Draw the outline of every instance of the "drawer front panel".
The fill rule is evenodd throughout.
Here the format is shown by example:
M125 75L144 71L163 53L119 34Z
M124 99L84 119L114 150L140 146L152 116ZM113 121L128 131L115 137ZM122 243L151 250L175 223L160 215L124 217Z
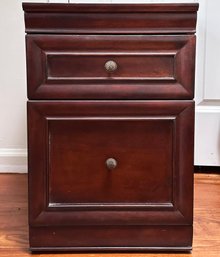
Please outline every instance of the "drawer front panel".
M48 125L49 136L50 134L49 156L51 164L49 170L49 201L51 206L57 205L74 207L75 205L93 207L99 207L98 204L102 204L114 206L123 204L128 205L149 203L154 204L172 205L172 159L173 141L172 120L137 119L133 118L123 119L118 120L112 117L103 119L101 118L91 120L86 118L85 119L61 120L53 119L49 121ZM115 169L109 169L107 165L113 159L117 161ZM155 169L157 170L157 176L151 176Z
M85 53L83 54L54 54L48 55L47 64L48 74L48 80L52 81L59 80L83 80L87 79L96 80L122 80L126 79L130 80L134 79L138 80L145 79L159 79L174 79L173 55L167 55L163 56L157 55L152 56L148 54L144 55L144 54L137 55L127 54L121 54L114 55L108 54L100 56L98 55L90 55ZM108 72L105 67L109 60L115 62L117 66L116 70L113 72ZM159 71L159 67L163 67L163 69Z
M83 101L67 102L57 101L55 102L29 102L28 108L29 116L29 185L31 189L30 204L30 221L32 225L56 225L62 218L62 224L98 224L107 225L130 224L181 224L190 225L192 220L192 189L193 151L193 102L187 101L107 101ZM41 187L41 191L35 189Z
M27 35L27 49L28 55L27 59L28 69L28 93L29 99L159 99L192 99L194 90L194 76L195 36L91 36L76 36L64 35L60 36L56 35L45 36L39 35ZM109 62L113 63L113 68Z

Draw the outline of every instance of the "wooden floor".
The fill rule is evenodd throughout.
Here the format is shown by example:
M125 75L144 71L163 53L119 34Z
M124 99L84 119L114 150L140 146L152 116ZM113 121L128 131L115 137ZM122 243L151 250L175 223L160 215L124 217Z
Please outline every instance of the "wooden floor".
M34 254L34 256L45 256L50 257L54 256L58 257L63 256L67 257L71 256L90 257L137 257L150 257L161 256L165 257L170 256L186 257L196 256L203 257L220 256L220 174L195 174L195 198L194 221L194 242L192 254L146 254L142 253L132 254L72 254L68 253L64 254ZM31 256L28 250L28 239L27 216L27 176L23 174L1 174L0 177L0 257L9 256L22 257Z

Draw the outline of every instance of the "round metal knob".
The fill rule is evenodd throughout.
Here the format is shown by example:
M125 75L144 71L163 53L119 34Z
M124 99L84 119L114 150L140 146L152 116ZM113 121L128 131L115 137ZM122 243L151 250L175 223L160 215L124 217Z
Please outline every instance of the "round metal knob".
M113 158L108 158L106 161L106 165L109 170L112 170L117 167L117 161Z
M105 68L107 72L113 72L118 69L116 68L118 67L116 62L111 60L107 61L105 64Z

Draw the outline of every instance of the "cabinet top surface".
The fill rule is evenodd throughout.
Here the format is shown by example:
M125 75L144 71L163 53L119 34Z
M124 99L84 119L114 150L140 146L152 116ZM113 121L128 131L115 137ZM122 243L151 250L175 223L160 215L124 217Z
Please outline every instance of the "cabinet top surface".
M150 12L154 13L155 12L197 12L199 4L197 3L165 3L161 4L157 3L139 4L77 4L71 3L67 4L59 3L23 3L23 10L26 12L39 12L43 13L54 12L66 13L75 12L87 12L85 13L94 12L115 12L113 13L122 12L142 12L140 13Z

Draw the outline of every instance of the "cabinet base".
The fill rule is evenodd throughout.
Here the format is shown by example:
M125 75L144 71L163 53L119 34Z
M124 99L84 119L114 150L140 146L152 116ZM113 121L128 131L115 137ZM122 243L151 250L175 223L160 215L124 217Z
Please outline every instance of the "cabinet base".
M30 227L30 251L61 251L84 252L161 252L169 251L178 252L188 252L192 250L192 226L188 225L165 226L156 226L88 226L60 227L56 226L52 227Z
M192 248L192 247L188 246L190 247L30 247L30 251L34 253L35 252L51 252L56 251L63 252L67 251L72 252L191 252Z

